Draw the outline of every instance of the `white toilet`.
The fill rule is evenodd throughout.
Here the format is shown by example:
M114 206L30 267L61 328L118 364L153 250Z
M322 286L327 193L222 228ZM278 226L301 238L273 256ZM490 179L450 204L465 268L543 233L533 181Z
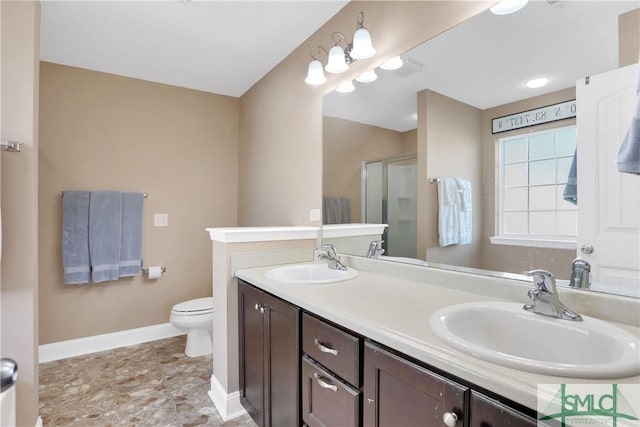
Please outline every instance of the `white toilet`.
M213 297L206 297L186 301L175 305L172 309L170 319L171 324L176 328L187 333L187 339L185 353L188 357L197 357L213 353Z

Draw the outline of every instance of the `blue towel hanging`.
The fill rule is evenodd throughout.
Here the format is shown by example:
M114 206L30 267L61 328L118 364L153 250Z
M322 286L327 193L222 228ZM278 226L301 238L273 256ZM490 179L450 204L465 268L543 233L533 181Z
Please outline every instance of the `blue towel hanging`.
M89 233L89 215L90 191L63 191L63 198L62 254L63 268L63 280L64 284L81 284L88 283L90 278Z
M89 217L89 247L92 270L92 279L95 284L106 281L117 280L119 276L119 270L121 239L122 193L115 191L91 191Z

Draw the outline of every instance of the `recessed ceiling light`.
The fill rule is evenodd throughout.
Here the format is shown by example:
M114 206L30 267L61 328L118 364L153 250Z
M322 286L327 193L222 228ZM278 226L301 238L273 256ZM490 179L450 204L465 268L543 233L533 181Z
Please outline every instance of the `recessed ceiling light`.
M541 77L539 78L535 78L530 80L525 83L526 86L533 89L542 87L546 85L550 80L549 78L545 77Z
M503 0L499 2L499 3L489 9L491 12L497 15L505 15L513 13L523 8L528 2L528 0Z

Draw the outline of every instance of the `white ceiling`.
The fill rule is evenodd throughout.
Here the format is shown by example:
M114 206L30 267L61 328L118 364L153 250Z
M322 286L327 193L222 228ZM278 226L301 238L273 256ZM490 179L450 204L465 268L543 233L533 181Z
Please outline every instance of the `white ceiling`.
M243 94L343 7L348 1L244 1L43 1L41 13L41 60L61 64L236 97Z
M324 111L325 115L402 131L416 128L416 93L424 89L429 89L481 109L493 107L574 86L577 79L607 71L618 67L618 15L639 7L639 1L612 1L560 0L551 6L546 0L531 1L524 9L510 15L498 16L486 11L402 55L407 65L396 71L377 70L378 80L367 84L354 82L357 91L347 94L332 92L324 97ZM543 88L533 90L523 85L528 79L539 76L549 77L552 82Z

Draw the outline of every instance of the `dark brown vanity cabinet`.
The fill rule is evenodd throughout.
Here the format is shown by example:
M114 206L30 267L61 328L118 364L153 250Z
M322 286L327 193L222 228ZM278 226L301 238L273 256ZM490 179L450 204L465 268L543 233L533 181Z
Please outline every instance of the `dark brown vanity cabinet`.
M302 345L304 355L302 359L302 416L305 423L310 427L360 427L361 392L360 388L360 357L362 345L362 339L304 312L302 323Z
M509 407L498 401L472 391L470 408L471 418L470 427L535 427L538 425L536 420L528 416Z
M300 360L299 337L300 309L268 294L240 280L238 284L240 391L240 399L246 410L260 427L283 427L300 425L299 401L300 391Z
M536 427L535 412L522 407L527 414L514 409L518 404L507 405L508 399L492 398L478 392L475 385L452 379L436 373L381 345L371 342L367 338L318 317L239 280L240 395L242 404L260 427L286 427L290 426L333 427Z
M366 343L364 351L363 423L364 427L441 427L446 425L442 419L445 415L449 418L451 425L464 426L465 393L467 388L370 343Z

